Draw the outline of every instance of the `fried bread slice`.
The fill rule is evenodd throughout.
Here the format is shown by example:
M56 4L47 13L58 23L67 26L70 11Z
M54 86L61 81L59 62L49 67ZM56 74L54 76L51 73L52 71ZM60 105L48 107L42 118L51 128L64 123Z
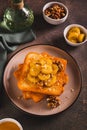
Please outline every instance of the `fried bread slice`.
M31 99L35 102L37 102L41 101L44 97L44 95L39 93L29 92L30 91L26 92L28 91L22 91L23 97L25 99ZM21 73L23 66L23 64L19 64L18 66L18 70L16 71L15 71L14 75L18 81L20 78Z
M45 95L55 95L53 96L60 95L64 90L64 86L68 81L68 77L65 72L66 67L67 63L67 59L66 61L65 59L51 56L49 54L45 53L41 53L41 54L34 52L29 52L25 58L22 68L20 77L21 78L17 79L18 88L23 91L30 92L39 93ZM57 66L57 72L55 73L56 68L54 67ZM16 73L18 72L14 72L14 76ZM33 70L32 68L33 65Z
M23 91L23 98L26 99L31 99L35 102L37 102L41 101L44 97L44 95L39 93L36 93L28 91Z

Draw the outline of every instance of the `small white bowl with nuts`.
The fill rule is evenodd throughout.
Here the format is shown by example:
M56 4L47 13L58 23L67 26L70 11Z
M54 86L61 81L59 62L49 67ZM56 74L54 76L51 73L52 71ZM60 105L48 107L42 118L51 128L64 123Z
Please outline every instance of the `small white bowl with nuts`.
M64 36L66 43L72 46L79 46L87 42L87 30L84 26L77 24L70 24L72 25L68 25L64 30Z
M43 16L45 20L49 23L53 25L57 25L62 23L67 19L68 15L68 9L63 3L57 2L48 2L50 3L46 3L43 8Z

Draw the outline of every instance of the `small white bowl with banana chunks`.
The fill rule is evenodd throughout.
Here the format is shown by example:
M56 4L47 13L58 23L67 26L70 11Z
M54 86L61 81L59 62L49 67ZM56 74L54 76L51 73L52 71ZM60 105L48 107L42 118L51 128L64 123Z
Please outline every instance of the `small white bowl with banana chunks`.
M78 46L82 45L87 42L87 29L83 26L79 24L70 24L72 25L68 25L64 30L64 36L66 43L72 46Z

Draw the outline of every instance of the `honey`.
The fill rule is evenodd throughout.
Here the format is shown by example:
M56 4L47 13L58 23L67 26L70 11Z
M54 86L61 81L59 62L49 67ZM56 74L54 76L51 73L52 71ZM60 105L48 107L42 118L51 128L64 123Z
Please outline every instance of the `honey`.
M0 123L0 130L20 130L20 129L17 124L9 121L5 121L7 122Z

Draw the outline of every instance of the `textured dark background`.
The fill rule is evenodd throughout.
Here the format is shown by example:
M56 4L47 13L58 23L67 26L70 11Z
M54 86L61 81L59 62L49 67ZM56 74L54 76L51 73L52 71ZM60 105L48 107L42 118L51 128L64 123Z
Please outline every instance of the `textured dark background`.
M79 47L72 47L66 44L66 43L63 37L63 31L64 29L67 25L77 23L82 25L87 28L87 1L85 0L59 0L59 2L61 2L65 4L68 8L69 10L69 14L68 18L65 22L60 25L56 26L50 25L44 21L42 14L42 9L45 3L49 2L51 0L25 0L25 3L30 6L30 8L34 11L35 19L32 28L35 33L37 38L36 39L33 43L28 43L31 44L36 44L34 43L43 44L51 44L60 48L66 51L72 55L74 57L78 64L80 68L82 76L82 89L78 99L77 100L72 106L63 112L62 113L51 116L43 117L39 117L30 115L21 111L13 105L13 104L9 99L6 94L4 88L1 89L0 98L0 119L4 118L5 117L11 117L17 119L22 125L24 129L25 130L87 130L87 42L86 44ZM6 8L9 4L9 1L5 0L0 0L0 17L2 18L3 13Z

